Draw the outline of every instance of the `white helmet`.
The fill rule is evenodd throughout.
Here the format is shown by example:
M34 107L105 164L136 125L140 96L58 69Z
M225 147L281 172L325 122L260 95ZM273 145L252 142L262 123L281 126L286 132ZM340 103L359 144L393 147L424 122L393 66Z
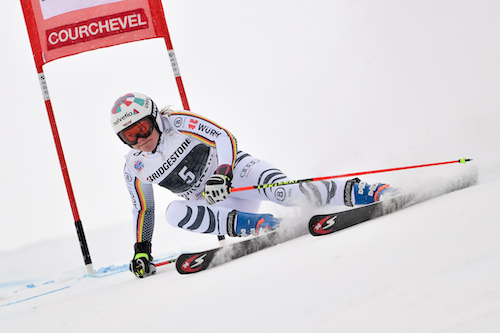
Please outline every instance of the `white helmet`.
M131 144L125 141L120 133L136 124L138 122L146 118L148 118L161 135L163 131L163 126L161 118L161 114L153 101L146 95L139 93L129 93L118 98L115 103L111 111L111 125L114 131L120 138L123 142L131 146Z

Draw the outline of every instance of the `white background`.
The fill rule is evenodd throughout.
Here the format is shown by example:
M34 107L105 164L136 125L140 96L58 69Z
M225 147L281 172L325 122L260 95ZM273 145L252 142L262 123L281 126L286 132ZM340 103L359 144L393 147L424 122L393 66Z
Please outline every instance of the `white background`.
M321 241L302 239L282 251L256 255L192 279L184 279L168 267L164 274L142 282L126 272L119 276L118 290L101 293L106 283L98 279L89 284L93 297L79 298L82 288L57 297L76 303L38 301L20 309L0 308L13 321L18 313L31 314L27 323L49 325L51 311L56 309L69 314L59 328L85 323L76 313L78 301L92 309L99 300L120 299L110 317L93 314L103 328L119 325L118 314L134 315L137 306L156 294L145 312L153 314L153 324L173 311L181 320L204 312L203 319L211 323L229 321L239 330L258 328L247 323L256 319L289 332L311 327L318 331L329 331L328 317L312 324L307 317L321 306L334 315L342 332L352 327L374 332L375 318L385 318L386 330L396 332L445 332L443 324L462 318L477 331L482 319L489 330L499 303L498 264L496 240L498 219L492 210L472 222L486 224L479 234L464 221L455 226L448 218L478 218L464 207L480 209L496 204L498 184L499 164L500 55L497 14L500 8L496 1L292 1L214 2L194 1L162 1L191 109L225 126L237 136L240 148L272 162L295 179L458 159L462 157L474 158L484 185L464 194L457 206L452 199L417 208L408 217L415 224L409 230L402 227L396 217L386 217L389 222L369 225L377 235L352 229L349 235L367 238L352 242L345 232ZM122 180L123 156L128 149L114 135L109 124L109 110L117 97L132 90L149 94L159 106L182 108L163 40L150 40L86 53L47 64L44 69L80 213L96 268L126 263L133 253L129 198ZM0 278L6 283L57 275L82 266L81 255L19 3L9 2L0 13L1 79L2 100L0 194ZM153 243L156 253L167 254L198 247L215 246L216 240L170 228L164 221L163 212L173 196L157 189L157 227ZM400 186L425 184L426 180L447 176L462 166L457 166L364 177ZM446 252L430 265L419 253L439 249L452 230L460 234L451 240L454 249L464 247L458 257L471 259L472 267L455 260L456 251ZM293 257L308 258L319 253L339 259L330 270L310 271L294 262ZM471 281L484 289L459 296L471 280L448 284L450 278L472 274L478 269L486 280ZM268 276L269 260L259 266L264 257L277 260L284 256L291 267ZM370 268L384 267L377 273L363 271L360 262L370 262ZM306 298L316 287L325 283L319 298ZM391 239L406 246L395 253L388 243ZM419 223L433 217L431 224L419 230ZM49 321L40 321L35 307L45 314ZM299 288L307 281L315 281L314 288ZM409 282L395 289L393 283L404 280ZM263 206L267 211L280 212L275 206ZM366 308L381 309L370 317ZM297 290L302 298L287 299ZM426 316L426 325L417 319L421 313ZM327 283L336 283L337 288L327 289ZM262 303L276 305L274 312Z

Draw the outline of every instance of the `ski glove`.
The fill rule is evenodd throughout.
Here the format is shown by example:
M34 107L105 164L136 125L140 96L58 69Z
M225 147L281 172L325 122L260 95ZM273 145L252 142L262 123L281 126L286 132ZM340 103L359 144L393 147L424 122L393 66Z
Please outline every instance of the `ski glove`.
M231 166L226 164L218 167L214 175L209 178L205 184L205 190L203 194L208 204L212 205L217 202L225 200L228 196L230 192L233 175Z
M153 258L151 255L151 243L147 241L145 242L139 242L134 245L135 255L131 262L129 267L130 271L134 273L137 277L142 278L156 273L156 267L154 263L152 263Z

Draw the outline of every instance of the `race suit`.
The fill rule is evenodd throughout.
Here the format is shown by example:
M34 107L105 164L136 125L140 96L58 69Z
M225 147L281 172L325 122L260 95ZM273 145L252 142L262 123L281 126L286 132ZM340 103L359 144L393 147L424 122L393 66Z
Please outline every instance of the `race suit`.
M229 213L234 210L257 214L261 201L266 200L282 205L289 206L305 203L312 205L343 205L345 181L328 181L280 186L231 193L227 199L209 206L203 196L205 183L220 165L230 165L233 169L232 187L238 187L259 185L290 181L288 177L270 163L254 157L242 151L238 151L236 140L230 132L206 118L190 112L180 111L162 117L163 129L156 151L148 153L132 149L126 157L124 172L125 181L132 200L137 242L151 241L155 222L153 184L163 187L185 199L171 202L166 211L166 219L171 225L192 231L209 234L227 235L227 218Z

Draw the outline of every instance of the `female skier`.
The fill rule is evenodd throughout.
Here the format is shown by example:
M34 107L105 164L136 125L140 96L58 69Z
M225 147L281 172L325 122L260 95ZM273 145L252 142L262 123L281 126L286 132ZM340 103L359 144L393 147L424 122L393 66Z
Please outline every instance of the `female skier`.
M130 93L118 98L111 111L111 124L114 131L123 142L132 148L126 157L124 177L133 204L133 217L136 233L135 254L130 264L130 270L141 278L155 273L156 269L151 257L151 243L154 226L154 207L153 184L161 186L186 199L171 202L166 211L166 220L173 226L196 232L217 235L227 235L233 237L259 234L262 230L278 228L279 220L269 214L257 213L262 200L267 200L281 205L290 206L305 202L311 205L345 205L349 206L372 203L379 200L381 194L388 189L388 185L382 184L369 185L356 179L345 181L340 180L272 187L263 189L230 193L230 188L290 181L288 177L270 163L254 157L243 151L238 151L235 137L227 130L206 118L190 112L159 112L154 102L146 95L139 93Z

